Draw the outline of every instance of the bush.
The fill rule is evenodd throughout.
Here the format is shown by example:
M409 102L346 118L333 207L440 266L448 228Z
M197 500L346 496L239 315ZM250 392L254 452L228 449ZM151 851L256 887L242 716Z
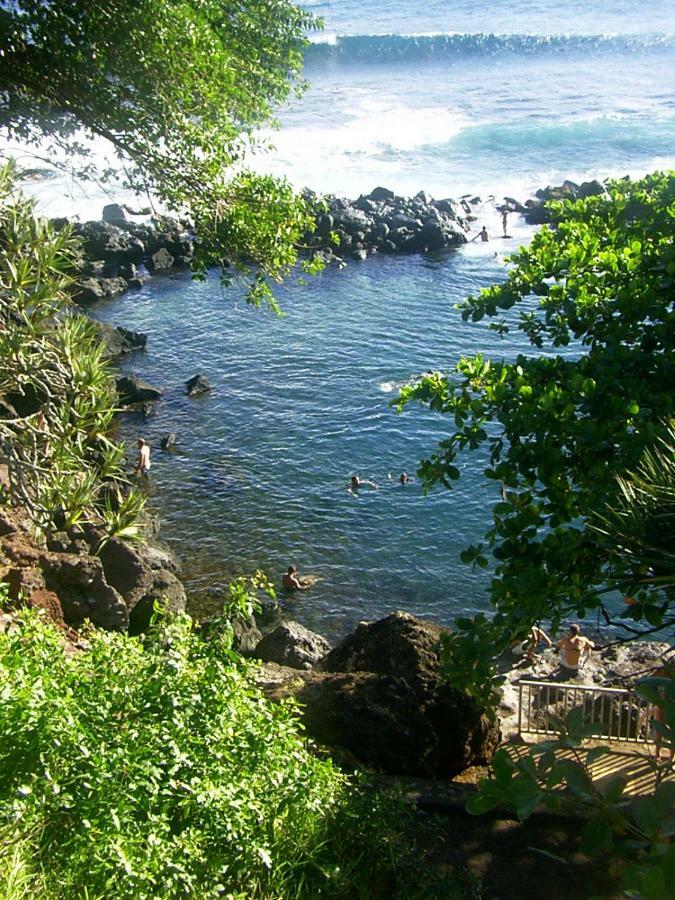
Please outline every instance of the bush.
M254 685L249 665L231 651L227 633L203 643L186 617L159 624L143 639L92 630L89 651L68 654L58 633L29 610L0 639L0 843L0 896L22 897L29 872L34 896L142 898L187 896L308 897L344 897L415 896L414 856L403 835L413 814L400 802L351 784L331 763L312 754L302 736L293 705L268 703Z

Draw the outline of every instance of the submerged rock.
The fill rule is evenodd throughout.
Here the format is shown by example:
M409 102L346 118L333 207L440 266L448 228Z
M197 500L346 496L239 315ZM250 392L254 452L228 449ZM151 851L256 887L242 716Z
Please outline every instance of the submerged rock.
M185 382L186 392L188 396L197 396L211 391L212 387L207 378L201 374L197 374Z

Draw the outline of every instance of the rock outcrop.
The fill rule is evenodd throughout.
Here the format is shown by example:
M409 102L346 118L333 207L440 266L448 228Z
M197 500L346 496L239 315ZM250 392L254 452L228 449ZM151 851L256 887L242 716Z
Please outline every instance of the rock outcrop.
M116 385L121 404L130 405L138 403L151 402L160 399L163 394L163 390L153 385L141 378L130 373L129 375L119 376L116 381Z
M500 740L499 730L471 700L446 685L442 679L439 645L442 629L437 625L400 612L373 623L363 623L333 650L310 673L267 664L260 677L264 688L272 698L293 696L304 705L303 720L308 734L321 743L345 748L363 764L394 774L446 777L475 763L490 760Z
M317 220L315 230L305 236L305 243L329 262L333 257L361 260L374 253L405 254L436 252L459 246L466 242L467 221L462 206L454 200L446 199L435 201L423 191L411 198L399 197L386 188L379 187L353 201L331 196L322 200L328 206L325 212L318 204L318 199L310 190L303 193L310 203L317 203Z
M274 662L284 666L300 669L310 669L330 651L330 644L321 636L294 621L285 621L271 632L264 636L255 648L253 655L257 658L267 662Z
M110 359L114 359L125 354L145 349L147 341L147 335L127 329L123 327L92 320L105 347L105 356Z
M539 225L548 223L552 221L552 213L546 205L550 200L575 200L593 196L609 196L604 184L597 179L579 184L566 180L560 185L547 187L536 191L535 198L526 201L524 208L526 221L530 224Z
M9 586L10 596L17 604L43 608L58 627L79 629L87 620L104 629L141 631L147 626L155 600L164 601L173 611L184 611L186 603L185 590L176 575L176 563L164 548L146 545L136 548L116 539L109 540L99 549L104 533L91 525L53 534L48 541L40 542L33 536L28 519L18 510L5 507L0 510L0 576Z

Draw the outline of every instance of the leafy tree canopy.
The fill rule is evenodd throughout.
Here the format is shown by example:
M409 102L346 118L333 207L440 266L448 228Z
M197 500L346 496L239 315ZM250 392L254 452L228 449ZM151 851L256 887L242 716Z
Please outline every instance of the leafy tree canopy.
M267 279L286 275L297 260L296 245L310 223L309 208L285 180L252 175L243 168L246 149L256 144L255 130L272 120L274 109L299 83L304 32L319 22L286 0L118 0L114 3L78 0L0 0L0 128L11 139L42 146L47 140L49 158L79 158L78 173L91 176L97 170L85 138L101 137L109 141L121 162L125 185L157 197L172 212L190 211L202 241L197 265L246 261L260 266L260 275L253 283L254 300L268 296ZM97 173L111 178L112 169Z
M637 182L623 180L609 184L609 195L552 204L555 224L538 232L530 246L515 253L506 282L489 288L459 305L465 322L491 318L490 328L506 335L514 327L526 335L536 353L509 360L491 360L479 356L461 359L451 375L433 374L404 389L397 401L400 407L415 399L453 418L455 429L419 470L427 487L439 482L449 488L460 475L455 461L463 450L484 446L489 450L489 465L484 474L502 488L485 543L465 550L464 561L486 566L489 551L496 562L490 597L498 612L495 622L503 637L524 632L531 623L546 617L556 625L568 614L583 616L602 602L598 591L614 584L639 600L628 612L632 618L645 618L656 627L665 620L673 589L652 579L659 572L645 570L644 555L615 553L607 536L585 526L623 493L617 477L638 469L644 452L662 439L675 403L675 240L675 173L655 174Z

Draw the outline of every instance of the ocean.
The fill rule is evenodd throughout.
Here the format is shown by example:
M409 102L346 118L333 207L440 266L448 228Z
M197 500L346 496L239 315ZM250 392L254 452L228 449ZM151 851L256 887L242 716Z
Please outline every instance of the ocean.
M448 623L458 614L486 609L490 572L474 573L458 559L463 546L479 540L489 523L495 488L483 478L481 454L464 457L458 487L424 495L417 480L402 486L395 480L402 471L411 473L452 424L418 407L397 416L390 403L400 385L424 370L449 370L460 356L483 352L507 358L527 348L517 333L502 342L482 324L463 324L452 304L505 276L508 253L530 238L532 230L513 215L510 239L470 245L441 259L379 257L327 271L304 286L288 283L278 291L285 317L247 308L237 287L222 290L215 274L202 284L180 275L155 279L142 289L96 307L95 316L149 333L148 350L125 360L121 366L167 388L152 416L126 418L120 429L130 441L142 433L154 445L149 501L162 520L162 535L182 556L188 588L201 595L199 609L214 608L229 576L263 568L277 581L290 563L321 578L315 588L285 602L288 615L334 639L359 622L399 609ZM493 200L507 195L523 200L537 188L564 180L641 174L675 166L675 6L649 0L479 2L374 0L305 3L325 20L324 31L312 35L304 70L311 87L279 113L281 129L269 137L274 145L255 165L286 176L297 186L353 197L381 185L410 196L423 188L436 197L480 195L484 202L478 222L499 233ZM213 392L193 401L184 396L184 380L200 371L213 383ZM379 485L355 496L346 489L353 472ZM158 443L167 432L177 432L177 452L161 453Z

